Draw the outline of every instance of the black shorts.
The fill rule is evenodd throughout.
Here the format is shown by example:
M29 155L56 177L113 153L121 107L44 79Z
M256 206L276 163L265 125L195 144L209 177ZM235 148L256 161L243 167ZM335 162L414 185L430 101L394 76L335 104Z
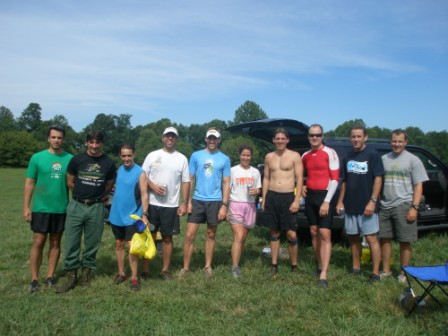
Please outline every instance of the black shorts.
M320 208L325 199L327 194L327 190L311 190L307 189L307 195L305 199L305 214L307 218L310 225L317 225L321 228L326 228L331 229L333 217L335 212L335 208L333 204L330 203L329 208L329 212L327 216L323 217L319 215Z
M192 202L192 213L188 215L187 220L188 223L192 223L196 224L205 223L211 226L215 226L219 224L218 217L218 213L222 205L222 201L201 201L193 199Z
M115 225L111 224L111 228L113 233L116 240L125 241L131 241L134 234L138 232L137 227L136 225L120 226Z
M178 207L165 207L153 205L150 205L149 212L149 216L148 220L154 227L152 233L159 231L162 235L167 236L178 235L180 232L180 224L179 217L177 213Z
M271 230L278 231L286 231L288 230L297 231L298 227L297 217L297 213L291 213L289 209L295 198L294 192L284 193L280 193L268 190L265 197L266 198L264 208L264 219L266 224Z
M31 231L38 233L59 233L64 231L66 214L43 213L41 212L32 212L31 221Z

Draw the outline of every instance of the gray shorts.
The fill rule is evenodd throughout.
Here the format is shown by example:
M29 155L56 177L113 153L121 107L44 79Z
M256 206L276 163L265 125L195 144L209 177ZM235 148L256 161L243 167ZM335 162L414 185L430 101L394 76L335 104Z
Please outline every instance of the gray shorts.
M417 231L417 221L411 222L406 221L406 217L412 203L404 203L396 207L389 209L381 209L379 215L379 226L380 224L379 238L396 238L398 242L402 242L404 243L417 241L418 236Z
M218 217L218 213L222 205L222 201L201 201L192 199L192 213L188 215L187 220L188 223L192 223L197 224L205 223L211 226L216 226L219 224Z
M371 216L360 215L354 214L345 214L345 230L347 235L355 235L359 234L366 235L370 235L378 233L379 230L378 215L379 214L375 213Z

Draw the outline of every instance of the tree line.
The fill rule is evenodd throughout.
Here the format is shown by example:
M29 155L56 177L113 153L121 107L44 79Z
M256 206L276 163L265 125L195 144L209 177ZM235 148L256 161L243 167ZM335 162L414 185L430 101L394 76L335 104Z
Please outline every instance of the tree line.
M268 150L273 150L273 145L242 135L232 135L225 131L227 127L249 121L269 118L266 112L257 104L251 101L246 101L235 110L234 120L226 121L216 119L202 124L192 124L188 126L174 122L166 118L144 125L133 127L130 122L132 115L128 114L115 115L102 113L97 115L92 122L79 132L75 131L63 115L57 115L49 120L42 120L42 109L38 103L31 103L23 111L19 117L15 118L11 110L4 106L0 106L0 167L26 167L32 154L48 147L47 138L48 127L55 124L65 127L66 131L65 147L67 151L76 154L85 150L85 134L92 129L104 131L105 137L104 151L119 164L118 152L121 145L125 143L134 145L136 149L136 162L141 164L148 153L161 147L161 133L167 126L175 126L179 132L179 138L177 144L177 149L189 158L194 151L205 147L204 139L206 131L209 127L216 127L221 130L223 137L221 150L229 156L233 164L239 163L238 152L239 146L244 143L251 145L254 149L252 164L262 163ZM439 157L444 162L448 162L448 135L447 131L437 132L433 131L425 133L418 127L406 127L409 138L408 143L421 146L429 150ZM325 136L348 136L351 126L355 123L364 123L361 118L344 122L333 130L325 132ZM389 138L391 130L377 126L371 127L366 126L368 131L369 138Z

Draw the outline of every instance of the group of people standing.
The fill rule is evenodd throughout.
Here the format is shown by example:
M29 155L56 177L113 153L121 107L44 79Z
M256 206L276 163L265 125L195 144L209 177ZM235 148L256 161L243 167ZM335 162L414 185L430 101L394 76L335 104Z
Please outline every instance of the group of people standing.
M277 129L273 135L274 151L266 155L262 182L259 170L250 165L253 149L246 144L239 148L240 163L231 167L230 159L220 151L221 133L216 127L208 129L205 136L206 147L193 153L189 160L175 149L179 131L173 127L167 127L162 134L163 147L148 154L142 166L136 165L134 146L127 144L121 146L119 154L122 164L117 170L113 160L103 153L104 135L99 131L90 131L86 138L86 152L73 156L62 149L66 130L59 126L51 126L48 131L49 148L33 155L26 172L23 213L33 232L33 243L30 255L31 281L29 289L32 293L39 289L39 271L47 237L50 241L46 284L63 294L78 285L89 286L96 270L96 255L100 245L104 226L104 203L110 191L115 187L109 218L114 236L118 272L114 279L115 285L127 281L125 261L127 248L137 229L130 214L139 215L145 224L151 224L152 233L160 232L162 239L162 266L161 275L166 281L173 278L170 267L173 250L173 236L180 233L180 216L188 214L183 249L183 265L177 276L182 277L188 274L194 250L194 242L201 224L206 224L205 261L203 272L210 278L213 274L212 264L218 224L226 220L230 223L234 238L231 248L232 276L241 277L239 265L246 238L256 221L256 201L262 192L261 210L269 227L272 263L270 271L273 276L277 275L281 233L285 232L290 258L291 270L297 273L298 247L296 214L305 198L305 212L309 222L316 262L316 273L319 287L328 288L327 273L331 255L331 226L334 213L345 211L345 228L350 241L353 261L352 274L360 274L361 235L365 236L371 250L373 270L369 283L390 276L391 239L397 238L400 243L400 261L403 266L408 264L411 256L410 243L417 238L416 218L422 192L422 182L427 180L426 172L418 158L406 151L407 135L401 130L392 131L392 152L382 157L366 145L367 135L364 127L354 125L349 136L354 149L343 158L341 168L337 153L323 144L323 127L315 123L310 127L308 137L311 147L303 156L287 148L289 136L285 129ZM139 279L149 279L150 260L143 259L140 277L138 273L139 257L129 254L128 258L131 271L130 287L134 292L140 289ZM55 273L60 254L61 237L65 228L63 269L67 272L66 282L56 287ZM339 185L340 190L337 206L333 200ZM379 272L382 251L384 272ZM84 249L81 254L81 238L84 238ZM304 173L308 177L304 187ZM69 201L69 189L73 195ZM379 202L381 209L378 221Z
M315 124L310 127L308 137L312 149L303 155L303 163L308 176L302 195L306 198L305 211L310 224L310 230L317 263L316 274L319 278L318 285L323 288L328 288L327 273L331 252L331 222L335 212L340 215L345 214L344 228L350 243L352 262L351 274L358 276L362 274L361 267L361 257L362 249L361 240L364 236L370 248L372 271L367 281L372 284L382 279L392 276L390 265L392 250L391 241L395 238L400 244L400 267L409 265L412 253L411 243L417 240L417 217L422 195L423 184L428 178L426 171L420 159L406 150L407 136L405 130L397 129L391 132L391 152L382 156L367 144L368 136L364 125L353 125L350 131L350 140L352 147L340 161L334 150L324 145L322 125ZM401 269L397 281L401 283L407 281ZM339 185L339 195L336 201L336 206L331 202Z

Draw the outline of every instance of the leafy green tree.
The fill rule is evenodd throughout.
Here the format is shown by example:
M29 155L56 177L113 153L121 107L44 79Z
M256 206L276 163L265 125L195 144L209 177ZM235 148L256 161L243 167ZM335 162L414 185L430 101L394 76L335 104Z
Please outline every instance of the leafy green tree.
M21 115L18 119L18 126L19 130L24 130L30 132L34 131L38 129L42 122L41 113L41 108L39 104L35 103L30 103L27 108L23 111Z
M448 147L444 144L448 144L448 132L444 131L438 132L433 131L426 133L425 138L425 144L421 146L433 153L437 156L446 164L448 163Z
M241 105L235 112L235 116L233 121L231 125L239 124L245 122L257 120L264 119L268 118L268 116L259 105L254 102L250 101L247 101Z
M243 136L236 136L238 137L233 137L223 143L221 147L222 152L226 154L230 158L232 166L238 164L240 160L239 157L239 149L241 145L245 144L251 146L253 150L252 156L251 165L256 166L264 161L263 157L260 150L254 142L253 140Z
M107 154L114 158L118 158L119 149L121 145L125 143L134 144L135 140L132 135L132 127L130 122L131 116L130 114L121 114L118 116L111 114L107 115L102 113L96 116L94 121L83 129L82 134L82 139L85 139L86 134L91 130L101 130L104 134L105 138L104 149Z
M0 133L5 132L12 131L16 130L17 125L13 114L9 109L4 106L0 106Z
M29 132L23 131L12 131L10 132L5 132L0 134L0 166L5 167L27 167L30 157L36 152L45 149L34 138Z
M153 123L146 125L140 132L136 144L136 162L142 164L147 155L152 151L162 148L163 145L162 140L162 133L165 128L171 126L177 128L179 134L176 145L177 150L188 158L189 158L194 150L191 144L186 140L187 138L188 128L171 122L170 120L165 118Z
M364 121L361 119L355 119L353 120L347 121L337 127L334 131L326 133L326 136L349 137L351 128L354 124L361 124L365 125Z
M421 129L417 127L408 127L404 130L407 132L408 138L408 143L411 144L423 146L425 145L425 135Z

